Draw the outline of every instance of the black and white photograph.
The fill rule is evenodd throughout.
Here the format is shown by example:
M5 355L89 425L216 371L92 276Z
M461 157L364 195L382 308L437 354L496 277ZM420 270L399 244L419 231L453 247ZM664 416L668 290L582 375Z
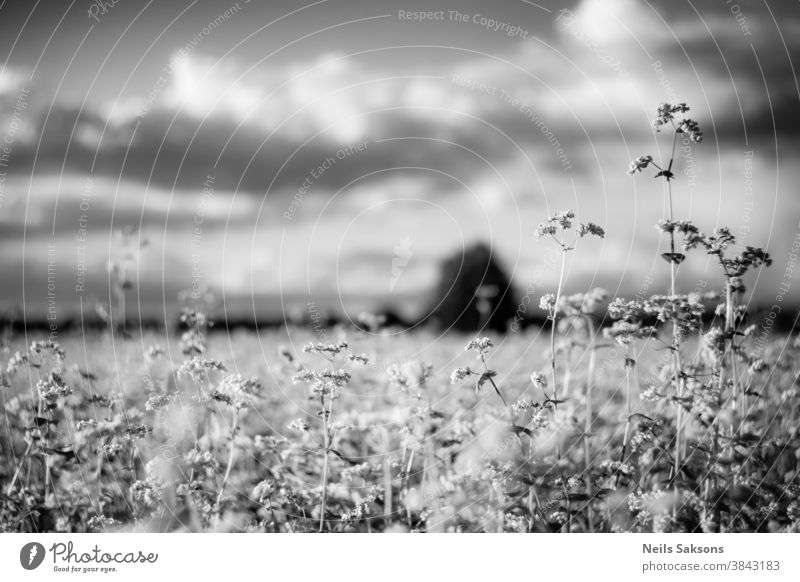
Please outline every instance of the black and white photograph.
M254 568L261 548L271 554L267 577L288 578L303 561L328 580L400 576L388 562L411 563L418 550L434 561L425 577L510 576L518 560L550 558L551 575L605 579L789 580L800 574L794 554L800 522L800 2L772 0L398 0L0 0L0 571L10 580L71 576L121 580L220 572L215 556L241 554L241 567ZM487 569L461 573L437 561L462 552L466 567L482 550ZM352 550L363 543L377 563L361 571ZM334 566L335 548L348 548L350 565Z

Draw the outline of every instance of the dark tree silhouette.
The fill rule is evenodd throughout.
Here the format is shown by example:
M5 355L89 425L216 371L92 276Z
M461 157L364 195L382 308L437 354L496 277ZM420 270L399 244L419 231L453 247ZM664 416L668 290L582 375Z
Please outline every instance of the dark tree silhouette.
M484 328L499 331L505 331L510 320L514 317L517 307L514 291L509 278L498 263L487 245L481 242L455 253L440 264L440 277L427 312L427 320L443 328L453 328L460 331L474 331Z

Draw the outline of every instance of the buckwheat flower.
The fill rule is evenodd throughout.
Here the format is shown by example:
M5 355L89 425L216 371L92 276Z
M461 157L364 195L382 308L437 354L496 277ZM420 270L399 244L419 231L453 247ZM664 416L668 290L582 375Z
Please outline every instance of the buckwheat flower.
M262 503L265 499L270 497L274 494L276 489L274 481L268 480L263 480L256 485L253 489L252 493L252 497L260 503Z
M238 373L224 377L218 386L215 393L226 397L223 401L238 409L243 408L247 402L260 395L262 386L259 380L255 377L247 379Z
M557 524L562 525L566 523L569 519L567 513L563 511L554 511L548 516L548 520Z
M580 312L586 315L601 315L601 310L605 307L608 297L608 292L604 289L597 287L592 289L584 295L580 305Z
M745 337L749 337L753 335L754 335L758 328L759 327L755 324L750 324L743 332L743 336ZM795 346L793 347L797 347L799 346Z
M476 338L470 341L465 347L465 351L477 351L479 355L488 352L494 345L490 338L486 337L481 338Z
M676 133L684 133L689 135L690 142L700 143L702 140L702 133L697 122L691 119L686 118L686 119L681 120L676 129Z
M451 384L455 384L461 381L465 378L471 375L476 374L468 367L459 367L454 370L451 374L450 381L451 379Z
M407 376L404 372L401 365L394 363L387 368L386 372L389 377L391 384L403 390L408 390L410 382Z
M736 277L740 277L746 273L750 268L757 268L763 266L769 266L773 263L769 253L760 248L747 246L741 254L736 256L731 259L724 259L723 262L729 275Z
M152 345L147 348L144 355L147 360L153 361L165 355L165 350L159 345Z
M559 227L563 230L569 230L572 226L572 222L575 217L574 212L570 210L566 210L558 213L548 220L557 223Z
M720 327L714 327L704 334L701 348L701 352L708 361L715 366L721 363L726 347L726 343L728 336Z
M689 108L686 103L680 103L676 105L672 105L668 103L664 102L658 105L656 117L652 123L653 127L658 133L660 126L670 123L674 118L674 113L684 113L689 111Z
M628 174L631 175L635 174L637 172L641 172L649 166L653 161L652 156L648 155L638 157L629 164Z
M373 470L370 464L366 462L345 468L340 472L343 479L349 482L353 481L354 478L367 478Z
M310 429L310 425L303 419L299 418L290 422L287 427L288 429L297 431L307 433Z
M582 223L580 224L577 232L578 236L582 238L589 235L596 236L600 238L604 238L605 233L604 229L597 225L591 222L584 224Z
M183 355L201 355L205 353L206 349L206 339L204 334L196 328L191 328L183 333L179 342Z
M581 307L586 297L584 293L578 293L567 296L560 296L558 307L560 312L568 316L578 316L581 312Z
M145 403L145 409L148 411L162 411L168 408L175 400L175 396L171 394L152 394Z
M180 322L187 328L204 328L210 325L210 322L205 314L195 309L184 307L181 312L179 318Z
M38 381L36 386L39 394L48 409L52 409L56 408L58 400L67 396L73 392L64 382L60 375L56 372L51 372L46 378Z
M657 110L656 118L653 120L652 124L655 130L659 132L659 127L668 123L674 119L672 107L669 103L663 102L658 105Z
M17 350L12 357L8 360L6 372L9 375L13 374L21 367L28 362L28 354L22 354Z
M520 399L512 404L511 407L512 411L516 414L526 411L537 406L532 400L526 399Z
M616 298L609 304L608 311L609 316L614 319L624 320L632 323L641 320L645 313L646 308L644 303L638 300L627 300L623 298Z
M676 222L671 220L663 219L659 219L656 224L656 229L662 232L669 234L674 232L676 224Z
M735 243L735 238L732 234L729 229L725 227L714 229L711 235L707 236L705 239L705 246L709 254L722 255L727 248L729 246Z
M97 427L97 421L94 419L89 419L87 420L79 420L76 425L76 430L79 431L90 430Z
M213 372L221 372L226 370L225 366L219 361L203 358L198 356L194 356L189 360L184 361L178 369L177 373L179 377L189 377L197 383L209 380L209 374Z
M407 391L413 388L421 388L425 386L434 373L434 369L432 364L426 362L415 360L411 360L400 364L396 363L392 365L386 370L392 384L403 391Z
M342 387L349 383L351 376L349 373L344 370L340 369L338 370L324 370L320 375L321 378L328 381L338 387Z
M646 389L642 391L640 395L640 399L644 401L655 401L660 400L664 398L664 394L660 392L655 384L650 384Z
M153 427L145 424L137 424L139 425L134 425L128 428L126 432L128 437L132 439L140 439L144 438L153 431Z
M599 468L603 473L612 474L620 473L624 475L629 475L633 474L634 470L630 464L618 461L606 460L601 463Z
M109 458L113 458L120 454L123 450L123 446L117 442L113 441L111 442L105 443L102 445L102 449L105 456Z
M540 223L536 230L534 232L534 236L537 238L541 238L550 235L555 235L557 232L557 228L555 224L547 223Z
M163 498L163 486L157 483L151 476L144 480L138 480L131 484L130 489L132 495L134 499L148 507L155 507Z
M303 347L303 353L316 353L336 355L347 349L349 344L345 339L341 339L335 344L310 343Z
M539 307L541 309L548 312L552 312L555 305L555 295L551 293L547 293L540 298Z
M543 373L539 372L533 372L530 376L531 381L537 388L544 389L547 387L547 378Z
M362 354L358 355L354 354L350 354L348 357L348 361L365 366L369 366L369 360L366 354Z
M630 332L638 327L636 324L631 323L624 321L615 321L610 328L603 329L603 336L607 339L611 339L624 346L629 345L631 341Z
M748 372L750 375L754 375L764 370L768 365L761 359L759 358L754 360L749 364L748 368Z
M698 228L693 224L691 220L675 220L671 222L671 223L676 231L680 233L685 236L691 234L696 234L700 232ZM658 221L661 222L670 222L668 221Z
M46 353L50 353L59 360L63 361L66 356L65 352L58 343L51 340L47 340L43 341L33 341L29 350L29 355L36 355L40 356Z
M292 376L291 380L295 384L302 383L300 382L307 383L312 382L317 380L317 376L313 371L309 370L303 370Z
M567 488L572 490L581 487L584 481L578 476L571 476L567 481Z
M188 465L200 471L208 477L213 477L218 471L220 466L219 463L215 457L210 451L193 448L184 455L184 459Z

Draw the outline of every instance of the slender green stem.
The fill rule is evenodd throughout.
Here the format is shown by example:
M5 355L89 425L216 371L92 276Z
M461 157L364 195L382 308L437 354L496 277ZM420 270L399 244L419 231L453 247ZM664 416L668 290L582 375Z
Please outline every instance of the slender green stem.
M218 512L220 507L221 501L233 467L235 454L235 438L238 428L239 412L238 408L234 409L231 425L231 433L228 458L224 475L216 500L215 507L215 511Z
M676 430L674 455L673 478L676 484L675 489L676 502L673 506L673 521L677 516L678 506L677 499L678 493L677 482L682 468L683 446L683 406L679 400L676 414ZM682 368L679 345L678 328L676 321L672 319L672 343L671 347L674 372L674 382L678 399L683 398L683 391ZM669 259L670 271L670 295L673 302L676 292L677 264L675 258L675 240L674 229L670 229L670 255ZM665 175L668 213L668 221L673 222L673 201L671 183L671 174ZM673 138L671 154L667 170L671 172L674 161L677 138L673 120Z
M553 398L556 402L553 407L557 409L558 393L558 387L556 369L556 345L555 341L556 333L556 326L559 302L561 294L566 260L566 252L562 243L561 263L558 284L552 314L550 341L551 345L551 365L553 384Z
M589 337L588 346L590 351L587 375L586 396L586 413L584 435L584 448L587 502L587 516L589 531L594 532L594 516L592 504L593 492L591 473L591 449L590 436L592 432L593 416L593 404L592 402L596 361L596 352L594 344L595 330L594 324L590 316L586 316Z
M489 381L493 387L496 393L501 400L504 407L508 408L508 404L503 396L493 378L490 375ZM490 371L484 357L484 353L481 353L480 356L484 369L484 371Z
M626 359L625 366L626 396L626 420L622 446L620 457L620 462L625 462L630 435L632 409L631 396L631 368ZM630 346L626 346L626 358L630 358Z
M330 447L328 429L328 413L326 409L324 395L320 393L320 400L323 416L323 443L324 447L323 454L323 465L321 493L321 505L319 529L320 533L324 531L326 504L327 498L328 464L329 466L329 451Z

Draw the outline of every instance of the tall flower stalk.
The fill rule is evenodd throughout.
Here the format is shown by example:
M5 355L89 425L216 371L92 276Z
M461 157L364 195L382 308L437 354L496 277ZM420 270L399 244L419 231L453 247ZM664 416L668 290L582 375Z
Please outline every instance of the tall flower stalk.
M550 339L550 365L553 384L553 400L557 403L559 395L557 373L556 326L564 280L567 253L575 249L577 239L592 235L603 239L605 235L604 229L593 223L579 224L572 237L568 237L568 233L573 233L572 229L575 215L570 209L548 217L545 222L540 224L534 233L537 238L549 238L557 244L561 252L561 258L557 289L555 294L546 294L540 298L540 308L546 311L551 322Z
M305 370L294 376L293 382L305 382L311 385L311 396L319 401L319 409L317 413L321 421L322 442L320 449L322 460L319 527L319 532L324 532L328 491L330 455L338 452L333 448L337 429L333 419L334 402L340 397L341 389L350 382L351 375L344 370L335 368L335 358L348 349L348 344L345 340L341 340L336 344L327 345L319 343L306 345L303 351L307 353L316 353L323 356L329 363L329 367L320 371Z
M584 397L585 407L584 430L583 436L585 485L587 501L587 522L589 531L594 531L594 509L592 503L593 498L592 457L591 439L594 419L593 400L597 354L595 318L601 315L605 309L608 294L604 289L596 288L587 293L579 293L561 298L559 302L559 311L565 315L561 327L568 332L582 329L586 337L584 346L589 354L586 375L585 393ZM580 345L580 341L575 341L575 346ZM568 376L569 368L564 375Z
M672 142L669 160L658 165L650 155L641 156L631 162L628 173L632 175L645 169L650 165L654 166L658 171L656 178L663 178L667 210L666 221L662 221L659 226L665 223L668 228L662 228L669 236L669 252L661 254L663 259L669 264L670 283L669 292L671 300L676 298L676 283L678 266L684 261L685 255L676 251L675 236L675 225L673 205L672 181L674 177L673 169L678 135L687 135L691 142L698 143L702 141L702 134L696 121L685 117L676 121L675 114L683 114L689 111L689 107L684 103L677 104L661 103L658 108L656 117L652 124L657 134L665 125L672 128ZM672 342L670 347L672 359L673 379L677 397L676 424L676 432L674 452L673 479L678 480L682 468L683 454L685 446L683 435L684 430L683 407L680 402L684 395L684 382L680 349L681 333L677 320L672 319Z

